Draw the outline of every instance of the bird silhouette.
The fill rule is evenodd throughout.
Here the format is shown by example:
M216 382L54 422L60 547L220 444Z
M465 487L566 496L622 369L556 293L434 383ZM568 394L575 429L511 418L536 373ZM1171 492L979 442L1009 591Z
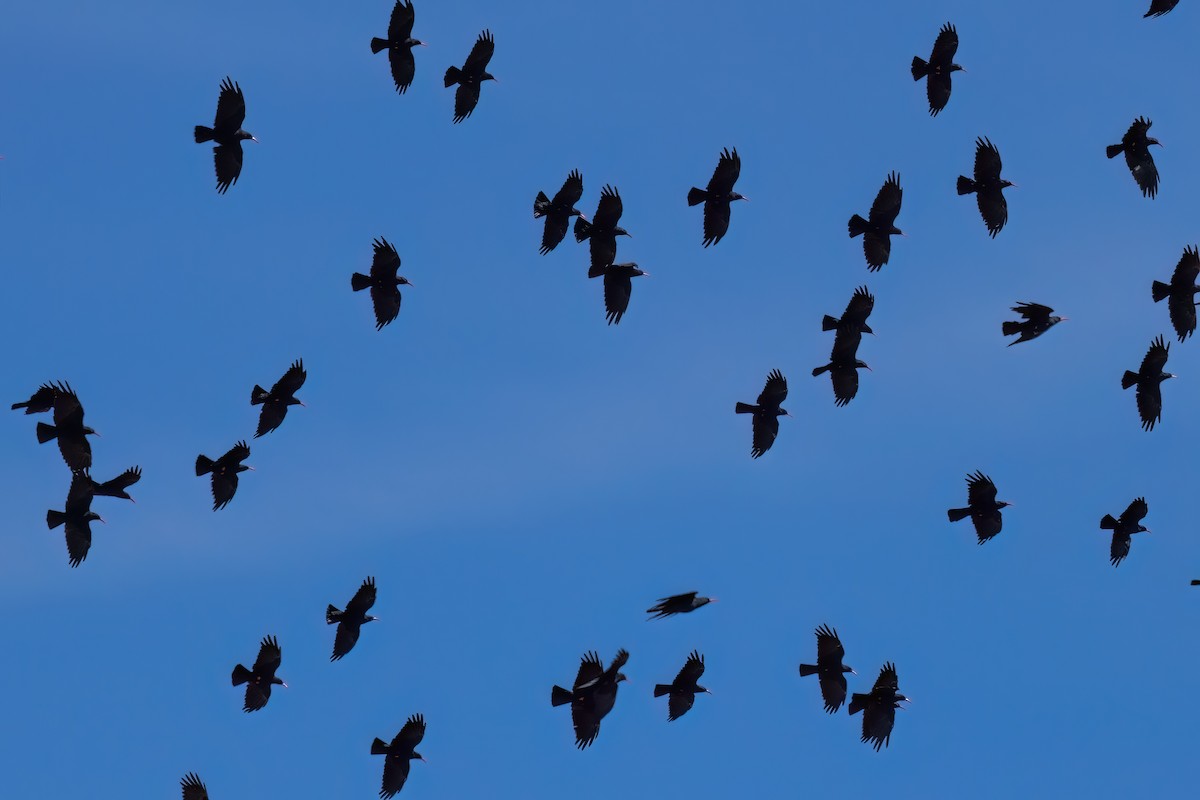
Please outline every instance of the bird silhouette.
M697 693L712 693L697 682L705 671L704 656L694 649L671 684L656 684L653 692L654 698L669 694L668 705L668 721L675 721L692 708Z
M1110 554L1110 562L1115 568L1129 554L1132 534L1151 531L1140 523L1148 513L1148 505L1144 497L1138 497L1130 503L1124 512L1115 519L1109 514L1104 515L1100 522L1100 529L1112 531Z
M854 238L862 234L864 254L870 271L878 271L889 261L891 246L891 235L903 235L903 232L893 224L901 209L902 199L902 190L899 183L899 175L892 171L878 193L866 219L857 214L852 215L848 223L849 237Z
M376 737L371 746L371 755L386 755L379 797L385 800L392 797L401 791L408 777L412 760L426 761L415 749L425 735L426 725L422 714L413 714L389 744Z
M697 596L698 592L694 591L662 598L646 612L653 615L648 619L657 619L664 618L681 613L689 613L713 601L713 598Z
M307 374L304 369L302 359L297 359L273 386L269 392L256 384L253 388L250 399L251 405L262 405L259 421L255 435L258 438L278 428L286 417L288 406L305 404L293 396L304 384Z
M595 272L614 263L616 256L616 237L621 235L630 236L628 232L617 224L623 213L623 203L616 188L606 185L602 190L597 210L590 222L581 215L574 224L574 234L578 243L589 239L590 259L590 271Z
M1143 429L1150 432L1161 419L1162 404L1161 382L1177 376L1162 371L1169 357L1169 346L1160 334L1151 344L1137 372L1125 370L1121 383L1122 389L1127 389L1136 385L1136 402Z
M64 386L60 383L47 383L41 385L30 397L27 401L12 404L12 410L24 409L24 414L28 415L47 412L52 410L58 393Z
M627 310L631 296L632 285L631 281L632 277L648 276L648 273L640 269L635 262L613 264L603 267L592 267L589 271L589 278L593 278L603 276L604 296L608 325L618 324Z
M817 665L799 664L799 673L802 677L817 674L825 711L830 714L836 713L845 701L847 693L847 681L844 673L857 674L851 667L842 663L845 651L836 631L827 625L823 625L815 630L817 641Z
M90 479L81 471L73 475L64 509L64 511L48 510L46 518L48 528L52 530L63 524L64 528L70 566L77 567L86 559L92 542L91 521L105 521L90 508L93 497Z
M376 586L373 577L368 577L363 583L342 612L331 604L327 606L326 618L327 624L337 624L334 646L330 661L336 661L344 657L357 643L362 625L379 618L366 614L376 601Z
M1140 188L1144 197L1155 198L1159 183L1159 174L1148 148L1152 145L1162 145L1157 139L1148 137L1148 131L1152 124L1150 120L1139 116L1131 125L1124 135L1120 144L1111 145L1106 148L1106 155L1110 159L1123 152L1128 167L1133 177Z
M446 88L458 84L455 97L455 109L453 122L457 124L471 115L479 100L481 82L495 79L486 69L494 52L494 40L489 30L484 30L479 36L462 68L452 66L447 69L443 79Z
M250 450L244 441L240 441L215 461L202 454L197 457L195 468L197 477L212 473L211 485L215 511L225 507L230 502L237 490L239 473L254 468L241 463L250 455Z
M573 206L581 199L583 191L583 182L581 173L574 169L551 201L541 190L535 198L533 214L534 219L545 217L544 229L540 253L544 256L554 249L565 237L568 231L571 216L583 217L582 212Z
M36 433L39 443L43 443L56 439L64 461L73 472L90 468L92 463L92 452L90 444L86 439L86 435L97 435L95 430L83 424L84 410L75 392L66 384L59 384L53 402L53 425L37 422Z
M235 666L232 673L232 686L246 685L243 711L248 713L264 708L270 698L272 685L281 685L286 689L288 685L274 674L281 664L281 650L275 636L267 636L261 642L260 649L252 670L249 670L240 663Z
M786 380L779 370L775 369L769 375L755 405L739 402L735 403L735 414L752 414L752 425L753 437L751 454L753 458L757 459L771 448L777 436L779 428L778 416L791 416L780 406L786 399L788 390Z
M1197 276L1200 275L1200 254L1195 247L1186 247L1184 252L1175 269L1169 283L1163 283L1156 280L1152 282L1152 297L1155 303L1168 298L1168 310L1171 321L1181 343L1193 334L1197 326L1196 306L1194 300L1195 293L1200 292L1200 286L1196 285Z
M410 281L398 274L401 261L395 247L384 238L373 239L373 257L369 276L356 272L352 274L351 286L353 291L360 291L369 288L377 324L376 329L380 330L397 318L401 304L400 285L411 285Z
M129 500L135 502L126 490L141 480L141 467L135 466L126 470L111 480L104 482L98 482L91 478L86 470L78 472L86 481L87 489L95 496L105 496Z
M568 691L556 685L552 687L551 700L554 707L570 703L577 748L584 749L591 745L599 734L601 720L612 710L615 703L619 683L628 679L620 670L627 662L630 654L621 648L606 671L596 651L584 655L572 689Z
M196 144L214 140L214 160L218 193L224 194L230 186L236 184L241 172L243 163L242 140L258 141L252 134L242 129L246 111L244 95L239 85L227 76L222 83L213 127L195 125L194 136Z
M1037 338L1059 322L1068 320L1070 318L1052 315L1053 309L1047 306L1035 303L1019 302L1011 310L1020 315L1024 321L1006 321L1002 323L1002 334L1006 336L1020 334L1019 338L1009 343L1010 347L1016 344Z
M741 162L736 150L725 148L719 158L718 164L704 191L694 186L688 191L687 200L689 207L703 203L703 247L717 244L727 232L730 221L730 206L732 201L749 199L732 190L740 174Z
M980 545L997 535L1002 530L1002 520L1001 509L1012 504L996 500L997 490L991 479L980 471L967 475L966 481L968 486L968 507L948 509L949 522L956 522L970 516Z
M205 785L196 773L189 773L181 779L182 800L209 800L209 796Z
M946 106L950 98L952 86L951 76L954 71L964 71L961 66L953 62L959 43L955 27L947 22L940 30L935 42L928 62L918 57L914 57L910 68L915 82L927 77L927 94L930 116L936 116Z
M387 49L392 76L398 93L403 95L412 83L415 73L415 62L412 51L414 46L426 46L425 42L415 39L411 35L415 20L415 10L410 0L397 0L392 12L386 39L376 37L372 38L370 45L373 55Z
M973 180L960 175L957 181L957 191L959 195L976 193L978 209L992 239L1002 230L1008 219L1007 203L1002 190L1007 187L1016 185L1000 177L1002 163L998 148L986 138L978 138L977 142Z
M890 743L890 738L894 725L896 708L909 699L898 691L898 678L894 665L889 661L884 666L870 693L853 693L848 709L850 715L854 715L860 711L864 712L861 741L873 744L876 752Z

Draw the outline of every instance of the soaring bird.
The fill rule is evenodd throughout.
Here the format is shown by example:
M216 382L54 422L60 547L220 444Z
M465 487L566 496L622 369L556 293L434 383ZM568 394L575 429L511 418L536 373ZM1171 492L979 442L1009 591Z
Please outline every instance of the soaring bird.
M966 479L968 490L968 507L948 509L949 521L956 522L970 516L980 545L997 535L1002 530L1002 520L1001 509L1010 505L1010 503L996 500L997 490L991 479L979 470L973 474L969 474Z
M209 796L205 785L196 773L189 773L181 779L182 800L209 800Z
M552 687L551 702L554 707L570 703L577 747L582 750L592 744L599 732L601 720L611 711L615 703L619 683L628 679L620 670L628 660L630 654L621 648L606 671L597 653L593 651L584 655L572 689L568 691L556 685Z
M126 490L131 486L139 481L141 477L141 469L137 465L126 470L111 480L104 482L98 482L91 478L86 469L77 473L82 476L86 483L86 490L91 492L93 496L106 496L129 500L135 502Z
M836 631L827 625L823 625L815 630L817 641L817 665L799 664L799 675L804 676L817 674L825 710L831 714L836 713L844 702L847 694L847 682L844 673L857 674L851 667L842 663L845 651Z
M286 417L288 406L305 404L293 396L304 384L307 374L303 366L302 359L297 359L273 386L269 392L256 384L253 388L250 401L252 405L262 405L255 439L278 428Z
M426 725L422 714L413 714L389 744L376 737L371 746L371 755L386 755L379 797L384 799L391 798L401 791L409 775L411 760L426 760L415 749L425 735Z
M447 69L444 78L444 84L446 88L459 83L455 98L455 113L453 121L455 125L470 116L479 101L481 82L496 79L485 70L494 52L494 40L489 30L485 30L479 36L462 68L452 66Z
M703 215L704 247L718 243L727 232L730 221L730 205L732 201L749 199L732 190L740 174L741 161L736 149L725 148L722 152L713 175L704 190L694 187L689 190L687 200L689 207L704 203Z
M212 473L211 485L214 502L213 511L226 507L238 489L238 473L254 468L240 463L250 455L250 449L244 441L240 441L215 461L202 454L197 457L195 468L197 476Z
M953 62L959 43L955 27L947 22L940 30L935 42L928 63L918 57L914 57L910 68L915 82L928 75L927 94L930 114L935 117L948 103L952 89L951 80L951 72L963 70L961 66Z
M56 438L63 460L73 472L90 468L92 461L92 450L85 436L97 434L93 429L83 424L84 410L75 392L66 384L60 384L53 401L53 425L39 422L36 427L36 434L40 444Z
M1118 518L1114 519L1110 514L1106 514L1100 521L1100 529L1112 530L1112 537L1110 553L1110 560L1113 566L1117 566L1130 553L1131 535L1140 532L1151 532L1148 528L1140 524L1142 520L1148 513L1148 505L1144 497L1137 497Z
M851 238L863 235L863 248L869 271L877 271L889 261L891 245L891 235L905 235L894 223L901 209L902 195L898 173L892 172L878 192L866 219L857 214L852 215L848 223L848 231Z
M646 612L652 615L649 619L658 619L668 617L680 613L689 613L715 600L713 598L697 596L697 592L694 591L662 598Z
M712 693L697 682L705 671L704 656L693 650L674 680L672 684L656 684L653 691L654 697L669 695L668 704L668 720L673 722L692 708L696 693Z
M275 675L281 663L281 650L274 635L263 638L253 669L249 670L240 663L236 665L232 673L232 685L236 687L244 683L246 686L243 710L248 713L265 707L270 697L272 686L277 684L287 688L287 684Z
M1196 280L1200 272L1200 254L1196 247L1186 247L1184 252L1174 271L1169 284L1156 281L1152 281L1152 297L1155 303L1167 298L1170 319L1181 343L1194 332L1197 326L1197 316L1195 308L1194 294L1200 291L1200 286L1196 285Z
M853 693L848 709L849 713L853 715L860 711L864 712L861 741L872 743L876 752L889 743L895 720L895 709L900 707L900 703L910 699L898 692L898 678L894 665L889 661L884 666L870 693Z
M195 143L215 141L214 160L218 193L224 194L230 186L236 184L242 170L243 154L241 142L247 139L258 142L254 136L241 128L246 112L244 95L239 85L227 76L222 83L213 127L194 126Z
M589 223L581 214L574 224L574 233L577 243L589 239L591 271L598 270L614 263L616 256L616 237L621 235L630 236L628 232L617 224L623 214L623 203L616 188L606 185L602 190L596 213Z
M816 377L825 372L829 372L835 397L835 405L839 407L847 405L856 395L859 387L858 369L871 369L866 363L856 357L862 334L861 328L857 330L848 326L837 328L829 362L812 370L812 375Z
M70 567L78 567L87 556L92 542L90 523L94 521L105 521L90 508L93 497L89 478L82 472L78 472L73 475L63 512L48 509L46 520L50 530L64 524Z
M779 428L778 416L790 416L786 410L781 407L781 403L786 399L788 390L786 380L779 370L775 369L769 374L755 406L740 402L735 403L735 413L745 413L752 414L752 422L753 438L751 456L756 459L769 450L775 441Z
M367 614L376 601L376 586L373 577L368 577L347 604L344 611L339 611L333 604L328 605L326 616L327 624L337 624L334 646L330 661L339 660L352 649L359 639L361 625L379 619Z
M1158 140L1147 135L1152 122L1144 117L1138 117L1131 125L1124 135L1120 144L1111 145L1106 148L1106 155L1110 159L1123 152L1128 167L1133 177L1140 188L1144 197L1154 198L1157 192L1159 180L1158 172L1148 148L1152 145L1162 146Z
M1023 321L1006 321L1002 323L1002 334L1006 336L1020 334L1019 338L1009 343L1010 346L1037 338L1059 322L1068 320L1069 318L1056 315L1052 315L1053 309L1047 306L1035 303L1019 302L1011 309L1023 318Z
M998 149L987 138L978 138L974 168L974 180L960 175L957 181L957 191L959 195L976 193L978 208L992 239L1002 230L1008 219L1007 203L1002 191L1005 187L1016 186L1012 182L1000 178L1002 163Z
M574 205L580 200L583 190L582 174L577 170L572 170L565 182L551 201L543 192L539 191L534 201L533 214L535 219L545 217L544 230L541 247L539 251L542 255L548 254L562 241L568 232L571 216L584 216Z
M822 320L822 331L828 331L832 330L837 331L835 337L843 335L852 341L856 334L860 340L863 333L873 334L874 333L866 321L873 310L874 304L874 298L865 285L855 290L841 318L836 318L831 315L825 315Z
M373 241L374 252L369 276L356 272L352 274L351 289L356 292L369 288L377 323L376 328L380 330L397 318L401 304L400 285L412 285L410 281L398 274L401 261L395 247L381 236Z
M24 409L24 413L28 415L47 412L52 410L58 393L62 388L62 384L47 383L41 385L30 397L27 401L12 404L12 410Z
M640 269L635 262L612 264L603 267L590 267L589 278L593 278L603 276L604 294L607 321L609 325L619 323L626 311L630 302L633 277L648 276L648 273Z
M1157 17L1164 15L1168 13L1175 8L1180 0L1152 0L1150 8L1146 14L1144 14L1144 18Z
M374 55L387 48L392 75L397 91L403 95L414 80L415 64L412 48L416 46L426 46L425 42L415 39L411 35L415 19L415 12L411 0L397 0L392 12L386 39L376 37L371 40L370 47Z
M1125 371L1121 383L1123 390L1136 385L1136 401L1143 430L1150 431L1161 418L1162 402L1160 384L1165 380L1177 376L1162 371L1168 359L1169 347L1160 334L1151 344L1141 364L1138 372Z

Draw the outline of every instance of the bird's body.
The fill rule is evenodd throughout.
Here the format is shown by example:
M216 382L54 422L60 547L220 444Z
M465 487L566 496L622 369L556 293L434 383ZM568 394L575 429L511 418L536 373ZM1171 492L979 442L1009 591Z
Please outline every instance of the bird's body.
M1157 139L1148 137L1148 131L1153 122L1143 117L1139 117L1133 122L1124 135L1120 144L1111 145L1106 148L1106 155L1110 160L1119 154L1124 153L1127 165L1133 177L1141 190L1144 197L1152 198L1156 196L1159 183L1159 174L1148 148L1152 145L1162 145Z
M1197 327L1197 317L1194 296L1200 289L1200 285L1196 285L1197 278L1200 273L1200 254L1196 247L1187 247L1178 263L1168 284L1157 281L1152 281L1152 298L1156 303L1167 298L1170 319L1180 342L1192 335Z
M249 713L263 708L270 699L272 685L281 685L287 688L287 684L274 674L281 664L281 650L275 636L267 636L262 640L259 653L251 671L239 663L235 667L232 673L232 686L246 685L243 711Z
M30 396L29 400L12 404L12 410L24 409L24 414L28 415L48 412L53 409L55 400L63 385L52 383L43 384Z
M1019 302L1011 309L1024 319L1020 321L1006 321L1002 323L1002 334L1006 336L1020 334L1019 338L1009 343L1008 346L1035 339L1060 322L1069 318L1052 315L1053 309L1047 306L1035 303Z
M852 668L842 663L845 651L836 631L827 625L823 625L815 630L817 641L817 661L815 665L799 664L799 673L802 677L817 674L824 707L827 713L833 714L837 712L846 699L847 687L846 673L856 674Z
M46 519L48 528L52 530L61 525L64 526L66 543L71 567L77 567L86 559L92 542L92 535L90 525L92 521L104 521L99 515L91 511L91 504L94 496L91 479L81 470L73 475L63 512L48 509Z
M328 605L326 616L327 624L337 624L334 647L330 660L335 662L345 656L354 646L359 639L361 625L379 619L366 613L374 605L376 598L376 586L373 577L368 577L363 583L346 606L345 611L340 611L333 605Z
M1100 529L1113 531L1110 550L1110 561L1115 568L1129 554L1132 534L1151 531L1140 523L1148 513L1148 505L1144 497L1137 497L1118 518L1113 518L1110 514L1106 514L1100 521Z
M732 201L748 199L732 189L740 174L740 158L735 148L731 150L726 148L722 152L713 175L704 190L694 187L690 189L687 198L688 206L694 206L703 202L703 247L717 244L727 232L730 221L730 206Z
M56 438L63 460L73 472L90 468L92 463L92 450L85 436L97 434L94 430L83 423L84 410L75 392L66 384L59 384L53 400L53 425L39 422L36 427L36 434L40 444Z
M477 104L480 96L480 86L482 82L496 79L485 70L494 52L494 40L489 30L485 30L479 36L462 68L452 67L448 68L444 77L445 88L458 84L455 97L455 110L453 122L457 124L471 115Z
M711 693L705 687L698 685L697 681L703 674L705 669L704 656L694 649L671 684L656 684L653 694L656 698L668 694L668 721L675 721L693 707L696 693Z
M565 237L569 229L571 216L582 216L581 212L573 206L581 199L583 191L583 182L581 173L577 170L573 170L552 200L540 191L535 199L533 213L534 219L545 217L543 238L539 252L544 256L554 249Z
M352 274L351 286L353 291L360 291L369 288L377 323L376 328L380 330L397 318L402 301L399 285L412 285L406 278L397 275L401 260L394 246L381 236L373 241L373 257L369 276L356 272Z
M1002 190L1015 184L1000 177L1002 163L998 148L987 139L982 137L977 140L976 155L972 179L960 175L957 181L957 191L959 195L976 193L978 209L991 237L995 237L1004 227L1008 218L1007 203Z
M292 405L305 405L293 396L304 384L307 376L302 360L297 359L280 379L274 384L269 392L256 384L253 388L250 401L252 405L262 405L259 421L255 435L258 438L278 428L286 416L288 407Z
M621 648L606 671L597 653L589 651L582 659L573 688L569 691L558 686L552 687L551 700L554 707L570 703L577 748L584 749L591 745L598 735L601 721L614 707L619 683L627 679L620 670L630 658L628 652Z
M889 176L877 194L866 220L858 214L853 215L848 222L848 231L851 239L862 234L864 254L870 271L878 271L890 259L891 235L904 235L894 224L902 205L902 190L897 173L893 172Z
M195 126L194 135L196 144L211 141L215 142L214 159L218 193L224 194L230 186L236 184L242 169L243 160L242 141L247 140L258 141L252 134L242 129L246 111L244 95L238 84L226 77L222 83L213 127Z
M602 269L616 262L616 237L622 235L629 236L628 231L617 225L623 213L623 203L616 188L606 185L602 190L596 213L590 223L580 215L574 226L574 234L577 241L589 240L590 260L590 273L602 274Z
M713 601L713 598L697 596L696 591L662 598L646 612L652 615L649 619L656 619L665 618L680 613L689 613Z
M415 11L410 0L397 0L393 9L386 39L376 37L371 40L371 50L374 55L387 49L392 76L398 93L404 94L411 84L415 74L415 62L412 51L414 46L425 46L425 43L411 36L415 20Z
M848 709L850 715L854 715L860 711L864 713L861 741L871 743L876 751L890 743L890 735L894 727L895 709L909 699L898 691L898 678L894 665L888 661L883 668L870 693L853 693Z
M373 741L371 748L371 755L385 755L386 757L379 797L386 800L401 791L408 777L412 760L426 760L415 749L425 735L426 725L422 714L413 714L389 744L378 738Z
M980 545L997 535L1002 530L1002 520L1001 509L1010 505L1010 503L996 500L997 490L991 479L980 471L967 476L966 480L968 487L968 507L947 510L949 521L954 522L970 517L976 532L978 541Z
M1123 390L1136 386L1136 401L1143 429L1150 432L1161 419L1162 404L1161 383L1165 380L1176 376L1172 374L1163 371L1169 355L1169 346L1160 334L1152 343L1137 372L1125 371L1121 383Z
M237 490L239 473L253 468L240 463L250 456L250 449L244 441L240 441L215 461L201 454L197 458L195 467L197 477L211 473L211 486L214 503L213 507L214 511L224 508L232 499Z
M593 267L589 270L589 278L593 278L603 276L604 296L608 325L618 324L627 310L631 298L632 278L650 274L640 269L635 262L612 264L601 268Z
M778 416L788 416L788 412L780 406L786 399L788 390L786 380L779 370L775 368L769 375L755 405L739 402L735 403L735 414L752 413L752 426L753 436L751 456L756 459L769 450L777 437L779 426Z
M911 72L915 82L927 77L927 95L930 116L937 116L945 107L949 100L952 88L951 75L954 71L962 71L963 67L953 62L959 43L955 27L947 22L940 30L936 40L928 62L918 57L914 57L911 66Z

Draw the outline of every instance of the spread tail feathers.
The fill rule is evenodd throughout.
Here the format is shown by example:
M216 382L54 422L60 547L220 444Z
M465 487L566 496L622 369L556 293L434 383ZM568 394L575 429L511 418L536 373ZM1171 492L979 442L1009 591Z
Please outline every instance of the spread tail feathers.
M380 755L388 753L389 745L380 739L379 738L375 738L371 746L371 755Z
M835 330L839 324L839 320L831 315L824 315L822 321L822 331Z
M1106 514L1100 522L1100 528L1107 530L1115 530L1117 526L1117 520L1110 514Z
M708 197L707 192L693 186L688 192L687 201L689 206L694 206L704 202Z
M240 664L237 664L232 673L232 685L237 686L247 682L251 679L252 674L247 668Z
M866 694L857 693L853 693L848 708L848 713L852 715L865 708L870 696Z
M948 518L950 522L957 522L969 516L971 512L969 508L948 509Z
M39 443L45 443L56 438L58 434L56 427L40 422L36 425L36 433Z
M48 510L46 520L49 529L53 529L65 523L65 513L53 510Z
M371 39L370 47L373 54L377 54L383 50L388 48L388 40L375 37Z
M911 66L911 70L914 80L919 80L927 75L928 71L928 66L926 62L919 57L914 57Z
M737 402L735 406L735 413L739 414L750 413L754 413L759 407L741 402Z
M867 229L867 220L856 214L849 219L848 226L849 236L853 238L865 233Z
M371 280L369 276L356 272L352 274L351 286L353 291L360 291L369 288L371 284Z
M1007 336L1019 333L1021 330L1021 323L1014 321L1007 321L1002 323L1002 331L1003 335Z
M214 463L211 459L203 455L198 455L195 466L196 475L201 476L212 471Z
M818 667L814 665L800 664L799 667L799 674L802 676L806 676L814 674L818 672Z
M200 143L212 140L214 132L211 128L199 125L194 127L194 138L196 143Z
M260 386L256 384L253 388L250 401L252 405L257 405L262 403L269 397L269 393Z
M1106 155L1110 160L1123 152L1123 145L1118 144L1116 145L1111 145L1106 147Z
M452 67L448 68L444 76L444 84L447 88L459 82L461 74L460 68Z
M957 180L957 191L959 195L968 194L972 193L976 191L976 185L974 181L964 176L959 176Z
M654 697L658 697L671 693L672 685L656 684L654 688Z
M819 375L831 369L830 365L826 365L812 369L812 374L814 377Z
M1138 383L1138 374L1127 370L1124 374L1121 381L1122 389L1127 389Z
M553 707L564 705L572 702L572 693L556 685L552 687L551 701Z
M534 218L539 218L545 216L549 209L551 202L544 192L539 191L535 200L533 210Z
M333 624L340 621L343 613L330 603L327 608L326 619L328 624Z
M1152 295L1154 302L1158 302L1168 297L1170 293L1170 286L1157 280L1152 282Z

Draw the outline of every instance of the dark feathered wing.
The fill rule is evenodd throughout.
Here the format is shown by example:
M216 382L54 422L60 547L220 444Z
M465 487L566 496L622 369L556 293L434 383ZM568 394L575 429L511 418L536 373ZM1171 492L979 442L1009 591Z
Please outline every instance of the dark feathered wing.
M406 46L393 47L389 48L388 55L391 74L398 93L404 94L412 83L415 76L415 59L411 48Z
M480 96L480 82L472 81L459 84L455 96L455 110L453 122L458 123L469 117L478 103Z
M233 133L240 129L245 119L246 111L244 95L238 84L234 82L227 76L222 83L214 123L214 129L219 132Z
M401 264L401 260L395 247L381 236L373 241L373 256L370 271L370 277L376 281L388 281L396 278Z
M1148 513L1148 505L1146 501L1142 496L1133 500L1126 509L1120 516L1120 522L1126 525L1130 525L1135 526L1141 522Z
M619 323L628 308L631 297L632 282L631 277L620 272L611 267L604 273L604 298L606 310L606 317L609 324ZM593 244L597 241L593 238Z
M717 167L707 186L708 193L713 194L726 195L731 192L740 174L741 160L735 148L731 150L727 148L722 151Z
M205 785L196 773L190 773L181 778L182 800L210 800Z
M220 145L214 148L214 164L218 193L224 194L232 185L236 184L243 166L243 150L240 141L235 141L231 143Z
M388 31L388 39L395 44L410 38L415 21L415 10L410 0L397 0L391 15Z
M707 247L718 243L727 232L730 222L731 209L729 200L724 198L706 200L704 205L703 214L703 246Z
M581 173L577 170L573 170L552 200L553 205L560 209L569 210L581 199L583 191L583 181Z
M777 368L770 373L762 391L758 398L758 404L765 407L778 408L786 400L788 392L787 381Z
M593 219L593 227L604 229L610 229L616 227L623 213L623 203L617 190L613 187L606 185L602 190L596 213Z
M604 669L598 653L592 651L587 653L582 657L580 666L572 689L578 690L591 685L604 674Z
M1131 536L1126 533L1122 533L1113 531L1110 549L1110 563L1115 567L1130 554L1131 543Z
M488 29L480 34L467 59L462 70L469 75L478 75L484 72L494 53L494 40Z

